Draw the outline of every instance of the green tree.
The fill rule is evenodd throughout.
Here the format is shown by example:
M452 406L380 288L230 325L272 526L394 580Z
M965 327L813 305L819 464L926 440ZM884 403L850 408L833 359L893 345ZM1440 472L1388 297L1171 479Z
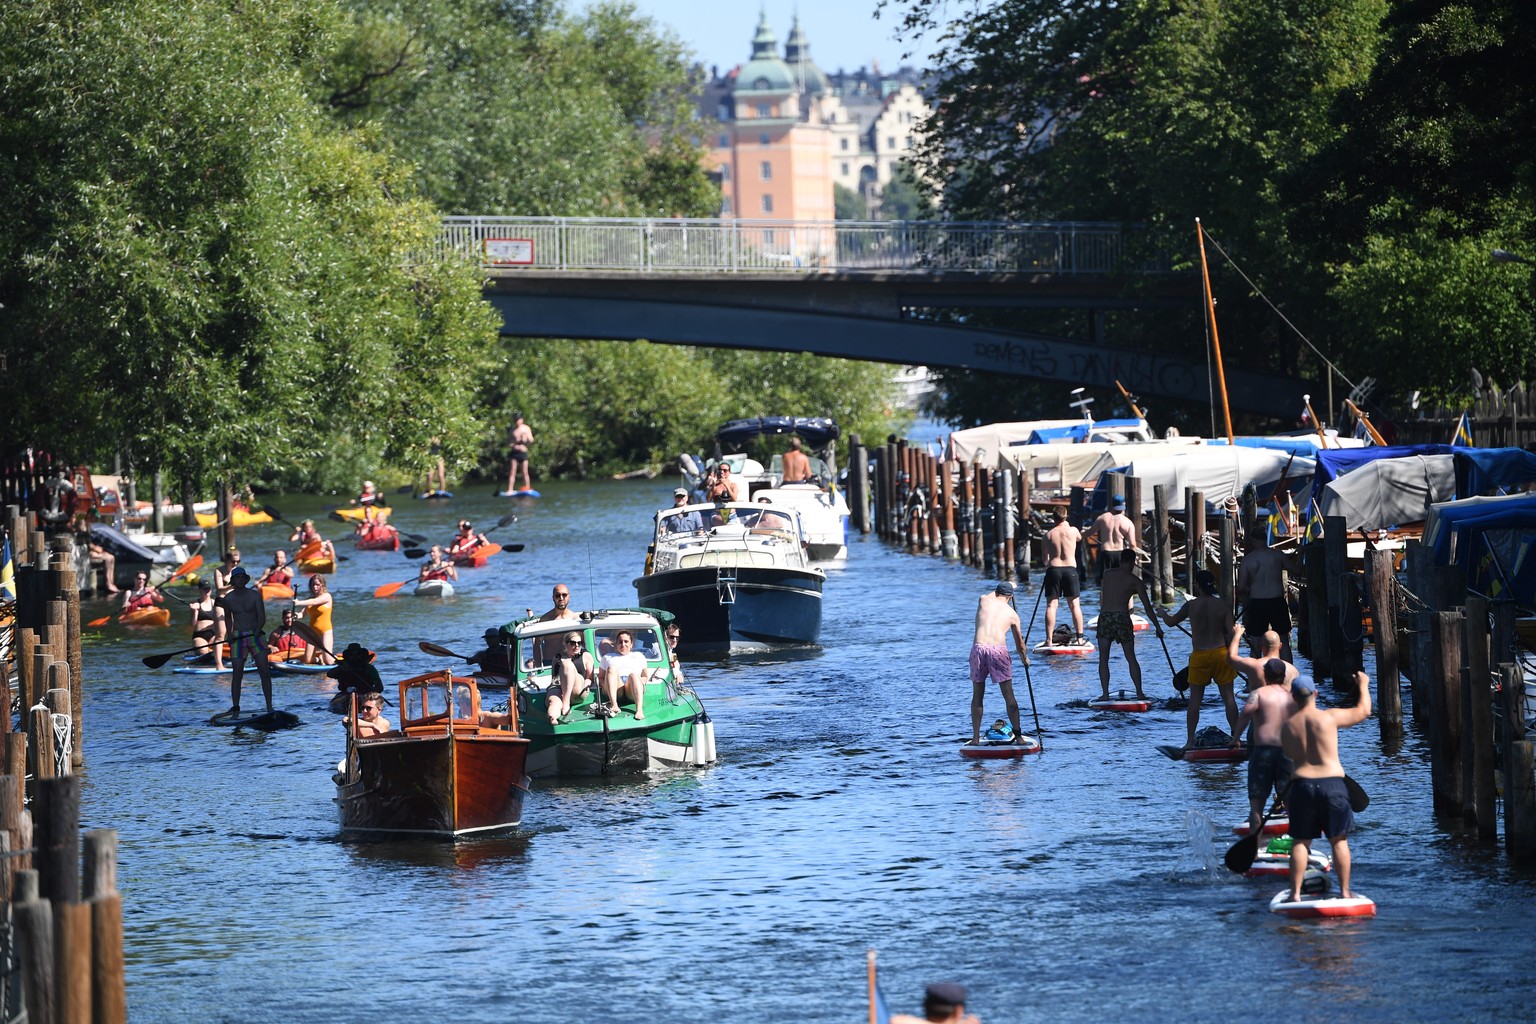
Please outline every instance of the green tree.
M900 221L930 218L934 215L935 209L911 165L904 160L893 166L891 178L880 194L879 219L891 221Z
M833 183L835 220L865 220L869 218L866 204L861 194L838 183Z

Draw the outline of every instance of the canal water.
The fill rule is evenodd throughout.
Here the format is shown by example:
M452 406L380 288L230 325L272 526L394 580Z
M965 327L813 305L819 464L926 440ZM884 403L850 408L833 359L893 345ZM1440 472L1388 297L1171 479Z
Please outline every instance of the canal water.
M278 677L278 704L303 718L301 728L269 734L212 727L205 720L229 705L226 681L145 670L141 656L184 646L187 628L131 632L114 625L87 636L87 726L83 824L119 829L131 1020L150 1022L423 1020L845 1022L866 1020L866 949L878 950L881 986L891 1008L916 1011L926 982L960 980L983 1021L1226 1020L1313 1011L1320 1019L1360 1021L1529 1019L1536 992L1536 880L1431 814L1426 747L1417 736L1384 751L1374 720L1343 735L1342 759L1374 798L1353 839L1356 887L1380 903L1376 919L1317 924L1287 922L1265 911L1280 883L1229 876L1220 861L1245 810L1244 767L1172 763L1154 745L1183 742L1183 710L1168 706L1170 670L1154 636L1138 643L1156 709L1141 716L1092 712L1097 663L1090 659L1038 659L1017 690L1036 706L1046 752L1022 762L964 762L956 750L969 729L966 662L976 598L991 586L973 570L863 540L828 578L821 648L687 666L717 728L718 766L639 779L536 783L517 835L467 843L347 841L338 834L330 776L343 744L320 677ZM569 583L575 608L632 604L654 509L668 504L672 480L546 484L542 500L512 504L481 487L442 505L397 498L399 527L446 540L459 516L487 528L511 508L522 518L492 538L528 546L466 573L453 600L372 599L372 589L413 573L400 554L352 551L333 580L337 642L371 646L387 681L444 665L416 648L425 639L471 654L485 628L549 606L552 583ZM259 566L287 534L280 525L239 531L246 564ZM319 498L273 496L287 519L324 515ZM1038 589L1019 592L1021 617L1031 620ZM1174 631L1170 657L1182 665L1188 642ZM988 696L986 723L1003 714L995 690ZM1224 721L1213 699L1203 721Z

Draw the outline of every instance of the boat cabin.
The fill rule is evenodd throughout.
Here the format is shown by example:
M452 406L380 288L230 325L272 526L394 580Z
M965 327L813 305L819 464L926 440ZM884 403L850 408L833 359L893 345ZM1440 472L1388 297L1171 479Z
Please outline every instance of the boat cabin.
M474 735L484 731L492 731L498 723L488 723L482 719L480 693L476 682L473 678L455 676L446 670L413 677L399 683L400 726L398 732L362 740L366 743L395 736L437 736L451 731L454 735ZM515 730L515 712L509 712L511 724Z
M579 620L525 620L514 627L518 689L525 693L541 693L551 685L553 663L568 654L563 637L576 631L582 635L581 651L590 655L599 667L604 656L617 653L617 636L622 631L628 631L634 640L632 650L645 656L653 680L671 682L671 662L658 618L646 611L628 610L584 612ZM669 621L672 616L661 613Z
M799 511L788 506L742 503L690 505L664 510L658 514L648 573L708 566L743 567L747 566L804 568L808 563L804 532ZM690 512L698 512L705 525L701 531L674 530L673 519Z

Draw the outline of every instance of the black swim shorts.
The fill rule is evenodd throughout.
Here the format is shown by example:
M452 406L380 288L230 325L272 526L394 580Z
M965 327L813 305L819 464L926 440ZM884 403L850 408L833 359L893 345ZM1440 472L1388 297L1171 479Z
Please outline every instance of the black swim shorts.
M1075 567L1061 566L1052 566L1047 568L1044 583L1044 595L1047 600L1056 600L1062 597L1077 598L1080 594L1080 584L1079 573Z
M1342 777L1323 778L1294 778L1286 800L1290 823L1290 833L1296 840L1310 841L1324 835L1332 839L1344 837L1352 829L1353 817L1348 792Z
M1250 800L1265 801L1272 789L1280 791L1291 776L1292 762L1284 756L1282 747L1270 745L1255 745L1250 759L1247 788Z

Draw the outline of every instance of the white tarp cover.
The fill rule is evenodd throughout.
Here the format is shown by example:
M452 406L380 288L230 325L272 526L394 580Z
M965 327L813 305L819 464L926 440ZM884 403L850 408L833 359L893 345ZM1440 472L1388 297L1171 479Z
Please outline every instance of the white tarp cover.
M1169 502L1176 506L1182 503L1185 487L1202 492L1206 502L1219 505L1229 497L1239 497L1247 484L1253 483L1261 503L1269 499L1269 493L1285 474L1290 489L1310 478L1315 467L1315 460L1270 449L1201 445L1181 454L1137 458L1125 464L1125 472L1141 480L1142 512L1155 510L1154 486L1166 485Z
M1180 453L1203 443L1201 438L1178 438L1168 441L1136 442L1091 442L1076 444L1040 444L1010 447L1004 450L1009 466L1019 472L1030 474L1029 481L1032 490L1064 490L1081 483L1092 487L1103 472L1115 466L1123 465L1132 459ZM1058 469L1060 484L1047 483L1041 476L1048 476Z
M1035 430L1070 427L1080 424L1084 421L1079 418L989 424L954 432L949 435L950 457L966 463L973 462L977 454L981 454L985 466L992 468L1013 468L1007 460L1007 449L1013 445L1023 446Z
M1449 454L1380 459L1363 465L1329 482L1317 499L1322 516L1344 516L1349 530L1376 530L1425 520L1431 503L1447 502L1455 496L1454 460Z

